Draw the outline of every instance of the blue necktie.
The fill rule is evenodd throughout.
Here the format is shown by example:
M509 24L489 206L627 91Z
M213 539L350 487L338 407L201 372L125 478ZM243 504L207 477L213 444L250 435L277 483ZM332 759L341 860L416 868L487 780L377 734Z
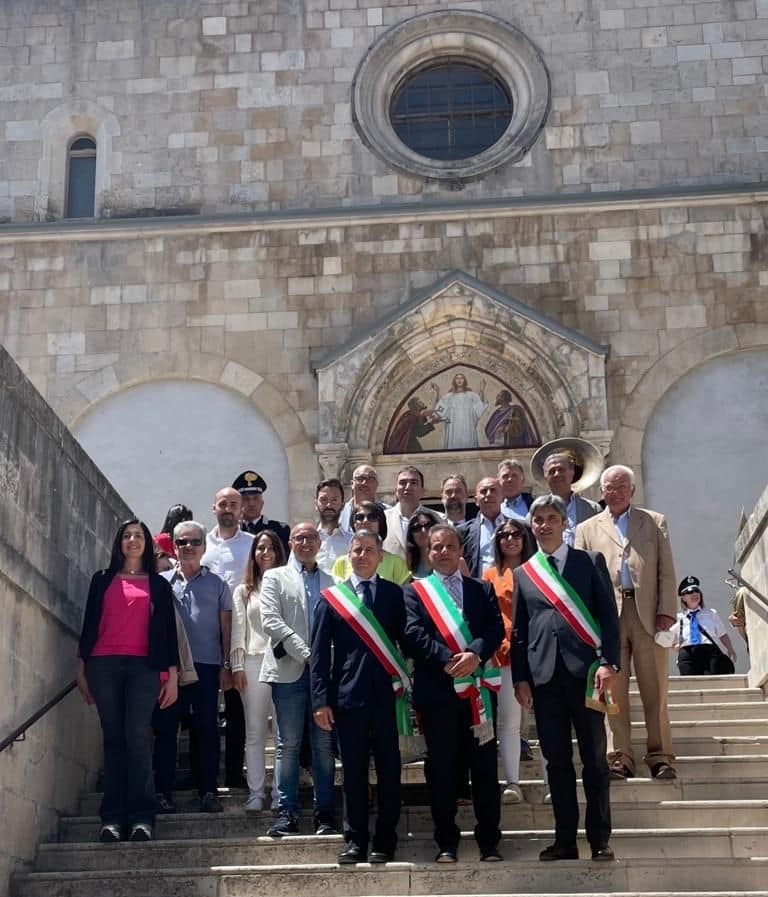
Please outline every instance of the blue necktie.
M698 645L702 643L702 637L697 616L700 610L696 609L688 612L688 618L690 622L690 626L689 639L692 645Z
M371 586L370 582L366 580L361 583L363 591L363 603L366 608L372 609L373 603L373 595Z

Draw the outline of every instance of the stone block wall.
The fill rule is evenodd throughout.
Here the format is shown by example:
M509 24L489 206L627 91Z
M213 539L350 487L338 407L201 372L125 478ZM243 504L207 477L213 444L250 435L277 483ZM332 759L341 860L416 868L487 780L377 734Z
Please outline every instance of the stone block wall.
M95 206L101 215L199 213L386 203L455 196L445 185L396 172L363 144L353 124L350 99L353 77L368 48L392 26L418 14L447 8L444 0L168 0L162 3L104 0L97 3L33 1L0 5L0 218L21 222L63 215L67 142L78 133L88 132L99 142ZM504 0L464 0L454 6L504 17L528 36L539 49L552 77L551 109L545 130L523 161L504 165L481 180L461 186L461 196L471 198L761 181L764 177L763 157L768 146L767 52L768 4L763 0L718 3L695 0L538 0L513 4Z
M163 377L194 377L242 392L273 424L287 451L291 470L292 518L309 511L317 472L313 450L318 438L318 386L312 365L359 331L371 327L418 291L454 269L463 271L609 348L606 382L613 457L640 468L644 427L657 401L680 376L713 355L768 345L768 307L763 299L768 272L763 194L602 205L597 199L553 208L529 206L431 210L258 219L238 222L152 222L0 234L0 329L10 353L70 426L93 404L128 385ZM469 347L482 365L482 346Z
M0 682L0 736L4 737L74 678L76 646L90 575L106 564L117 523L130 512L5 350L0 346ZM74 812L81 790L92 787L101 762L101 743L97 715L74 692L28 731L25 739L0 753L0 894L6 894L10 871L32 860L39 840L55 835L58 812Z

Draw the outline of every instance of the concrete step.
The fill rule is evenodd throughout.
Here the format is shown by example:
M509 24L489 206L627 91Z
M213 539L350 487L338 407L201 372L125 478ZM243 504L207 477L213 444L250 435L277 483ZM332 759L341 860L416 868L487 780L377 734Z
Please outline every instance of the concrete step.
M660 862L658 857L623 859L610 863L596 863L586 860L542 864L534 859L484 865L470 858L469 846L463 846L462 861L454 866L398 862L379 867L366 864L355 867L321 864L261 866L231 865L193 869L136 869L84 872L42 872L15 876L14 890L17 897L159 897L253 897L254 893L277 896L326 894L330 891L336 897L364 897L368 895L455 894L542 894L561 893L598 895L618 892L699 891L725 891L732 895L763 888L768 878L768 858L714 857L701 858L673 857Z
M100 869L158 869L253 865L260 866L335 863L337 854L343 847L343 836L310 836L281 838L255 837L189 839L181 843L171 840L137 844L102 845L97 843L77 844L48 844L40 846L35 871L96 871ZM734 829L614 830L611 840L616 856L626 859L643 857L665 859L672 857L746 857L768 855L768 828ZM553 829L504 833L500 850L506 860L536 860L541 849L553 841ZM430 834L404 836L398 845L397 860L425 864L434 858L435 844ZM470 830L462 834L464 858L471 861L480 858Z
M727 720L764 719L768 717L768 705L764 702L694 702L690 703L676 703L668 705L670 718L675 723L690 721L696 721L708 723L714 720L723 721ZM643 709L640 704L631 706L630 715L633 722L644 720Z
M768 827L768 799L681 800L673 784L669 782L667 798L648 801L631 800L630 786L620 782L613 793L611 805L613 825L618 829L672 829L689 827L694 819L699 828L716 827ZM230 803L223 814L204 814L197 812L184 812L159 816L157 820L157 837L161 840L182 840L186 838L229 838L264 834L274 817L269 810L259 814L246 814L240 804ZM502 828L506 831L520 831L553 827L551 803L525 801L518 805L502 805ZM97 838L100 824L97 816L62 817L59 826L59 840L68 843L94 842ZM401 835L430 833L433 827L428 806L403 807L399 829ZM471 830L474 825L474 816L471 806L460 806L457 815L457 823L462 829ZM300 831L305 834L312 833L312 815L305 810L300 823ZM625 790L630 800L622 800ZM580 802L583 811L583 796Z
M669 675L669 691L689 691L704 688L735 688L748 689L747 674L729 674L731 675L701 676L689 676ZM630 680L630 689L636 691L638 686L634 675Z
M768 757L710 758L704 763L696 764L697 758L675 761L679 777L675 780L653 780L639 767L637 776L629 780L612 782L612 796L614 800L648 802L669 799L674 795L679 799L768 799ZM423 764L415 764L403 769L403 802L408 805L427 803L428 795L424 781ZM525 799L528 803L542 803L548 788L541 777L533 776L519 780ZM220 789L219 797L226 810L239 810L247 797L247 792L242 789ZM177 790L173 796L180 812L196 812L199 801L197 792L192 790ZM83 815L98 815L102 793L90 791L81 798L79 812ZM310 789L302 789L301 795L304 807L312 806L312 794ZM371 774L371 782L375 783L375 775ZM337 802L340 806L341 796L339 792Z

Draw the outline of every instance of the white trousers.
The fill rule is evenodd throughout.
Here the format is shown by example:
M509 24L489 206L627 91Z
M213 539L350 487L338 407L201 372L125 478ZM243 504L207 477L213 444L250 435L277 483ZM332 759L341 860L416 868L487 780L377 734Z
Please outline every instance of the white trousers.
M497 735L506 784L519 783L521 749L520 740L521 707L515 696L514 687L511 672L511 666L501 666L501 673L502 685L498 694Z
M242 696L246 727L245 748L245 758L247 770L247 781L251 797L264 798L265 786L265 749L268 732L268 719L273 713L271 687L268 683L258 682L263 658L263 654L253 655L246 656L244 669L247 681L246 689Z

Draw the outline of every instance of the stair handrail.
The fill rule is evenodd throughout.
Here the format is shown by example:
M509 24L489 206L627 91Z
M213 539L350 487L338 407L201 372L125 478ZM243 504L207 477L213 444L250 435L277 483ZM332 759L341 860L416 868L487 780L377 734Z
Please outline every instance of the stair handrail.
M28 729L61 701L72 691L76 688L76 681L72 680L69 684L43 705L34 713L27 718L22 724L18 726L6 737L0 743L0 753L15 742L24 740L25 733Z
M732 568L728 568L729 577L739 586L745 588L767 607L768 607L768 598L764 595Z

